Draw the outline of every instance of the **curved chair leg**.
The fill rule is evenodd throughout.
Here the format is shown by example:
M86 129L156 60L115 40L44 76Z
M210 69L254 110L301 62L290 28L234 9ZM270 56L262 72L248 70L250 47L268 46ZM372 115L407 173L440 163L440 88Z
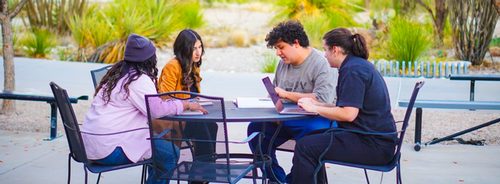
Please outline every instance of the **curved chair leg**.
M85 178L85 184L89 183L88 182L88 173L86 168L84 164L83 168L84 166Z
M315 169L313 177L314 179L314 184L317 184L318 180L317 182L317 176L320 169L321 168L325 165L323 162L320 162L321 165L320 165ZM325 176L326 178L326 173Z
M70 184L71 170L71 152L68 157L68 184Z
M256 167L252 169L252 175L253 183L255 184L257 179L257 173L258 175L257 170L257 168Z
M99 173L98 176L96 184L99 184L100 179L101 175L101 173Z
M146 171L147 164L144 164L142 169L141 184L144 184L145 183Z
M402 180L401 173L400 165L399 164L396 166L397 174L397 182L398 184L402 184Z
M367 174L367 170L365 169L364 168L365 177L367 181L368 184L370 184L369 179Z

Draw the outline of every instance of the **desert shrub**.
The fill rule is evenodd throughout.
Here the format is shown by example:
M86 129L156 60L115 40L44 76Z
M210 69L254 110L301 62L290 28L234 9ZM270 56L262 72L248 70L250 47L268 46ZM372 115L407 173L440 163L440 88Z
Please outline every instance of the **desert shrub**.
M76 58L78 54L78 52L77 48L69 46L59 46L55 48L57 52L58 59L62 61L75 61Z
M490 42L489 46L492 47L500 47L500 38L499 38L495 35Z
M204 25L203 17L203 13L201 11L201 7L199 3L194 2L184 5L180 8L181 12L180 12L182 20L183 27L189 28L193 29L201 27Z
M193 6L184 4L181 0L139 0L125 1L115 0L115 2L94 11L89 11L85 16L76 16L73 21L74 24L79 24L71 31L81 48L90 47L96 50L87 60L91 62L108 63L113 63L123 59L123 52L125 48L126 40L131 33L135 33L146 37L153 41L160 48L166 46L171 40L171 32L185 27L184 14L180 13L182 8L186 6ZM197 15L199 20L198 13L189 15ZM200 23L190 23L192 25Z
M304 18L300 18L302 19L301 23L303 24L305 32L307 33L309 39L310 45L311 46L316 48L322 50L322 38L325 33L330 30L329 21L325 16L310 16L312 17Z
M239 47L245 47L246 45L247 36L248 37L246 33L242 31L238 30L237 31L233 31L231 35L231 42L234 46Z
M30 13L27 13L28 21L29 22L24 24L33 28L42 29L48 29L54 31L58 33L69 33L69 26L67 20L75 15L81 15L85 10L87 6L86 0L45 0L28 0L26 4L23 9ZM8 7L14 7L13 5Z
M57 44L57 38L54 34L54 33L46 29L32 29L32 31L30 32L25 33L24 37L21 38L21 45L23 46L23 50L29 57L38 58L48 58L48 56L52 48L54 48Z
M396 17L388 22L388 37L385 43L385 49L387 53L387 57L391 60L404 61L417 61L429 48L431 44L431 38L428 32L420 28L423 26L422 23L416 22L403 17Z
M352 15L354 12L354 6L350 5L344 0L333 1L329 0L278 0L277 4L279 8L282 7L272 21L274 23L290 19L298 19L308 17L321 16L325 16L329 18L335 18L335 20L341 22L329 21L329 27L333 27L339 25L347 27L353 26L357 26L357 23L353 20Z
M263 73L274 73L278 63L281 60L275 55L271 54L267 54L262 57L264 58L259 61L259 70Z
M108 30L106 26L100 25L103 28L98 29L97 25L101 24L103 19L99 15L96 5L91 6L82 13L82 16L74 15L68 19L68 26L72 36L77 45L77 51L75 56L70 56L70 59L63 57L69 60L76 61L88 61L88 57L92 53L88 53L96 47L96 39L100 37L105 37L103 35L107 35L107 40L114 38L111 36L109 36L113 31Z

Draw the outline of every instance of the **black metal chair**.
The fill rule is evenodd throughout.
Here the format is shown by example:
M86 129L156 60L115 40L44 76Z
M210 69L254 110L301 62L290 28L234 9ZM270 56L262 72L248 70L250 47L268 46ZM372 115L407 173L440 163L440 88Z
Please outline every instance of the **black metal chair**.
M402 183L401 174L400 164L401 152L401 147L404 140L404 135L407 129L411 113L413 109L413 106L420 88L424 85L424 81L420 81L416 83L406 111L404 119L402 122L401 130L399 131L387 133L376 133L366 132L354 130L339 128L333 128L327 131L333 131L337 130L348 131L361 134L368 135L381 135L394 134L398 135L399 141L396 146L397 146L396 150L392 159L388 164L382 165L372 165L358 164L346 162L337 161L333 160L322 160L320 157L320 164L315 170L314 179L315 177L315 183L317 183L317 175L320 170L325 163L335 164L340 165L364 169L366 179L368 184L370 182L367 174L367 170L371 170L383 172L387 172L391 171L396 167L396 183L400 184ZM401 121L397 122L401 124Z
M258 177L258 173L257 168L261 167L265 164L270 164L270 159L264 157L261 151L260 154L234 153L230 153L230 144L245 144L253 139L257 139L262 140L262 133L256 132L243 141L229 141L228 134L224 98L203 95L196 93L181 91L175 91L166 93L145 95L148 117L150 124L150 131L152 139L151 144L155 153L154 141L161 139L167 140L172 142L177 141L189 142L190 144L205 143L210 143L214 144L214 152L201 155L193 156L191 160L181 160L179 164L173 169L164 174L157 173L157 178L181 181L215 182L226 183L235 183L244 178L248 178L251 173L254 184L258 178L262 178L262 183L265 183L265 172L263 177ZM197 100L209 104L202 106L211 113L203 115L191 115L169 116L161 117L160 119L180 122L185 121L200 123L199 127L205 127L198 133L203 134L208 134L207 122L217 122L218 131L215 139L187 138L184 135L180 138L174 134L183 133L173 129L168 129L158 135L152 126L153 118L149 103L152 98L160 98L164 99L169 98L184 100ZM177 94L191 95L189 98L179 98L175 96ZM158 169L154 161L153 161L153 169ZM197 116L201 118L193 119L192 116ZM153 154L153 160L155 159L155 154Z
M108 65L99 69L91 70L91 74L94 86L94 88L96 88L101 80L107 72L112 66L113 65Z
M83 163L84 167L85 175L85 184L88 180L87 168L90 172L99 174L97 178L97 183L99 183L100 177L102 172L106 172L116 170L138 166L143 166L142 173L141 183L145 183L146 173L146 166L153 161L150 159L132 164L114 165L112 166L96 164L91 161L87 157L81 134L91 134L89 133L81 132L73 109L68 97L67 91L59 86L55 82L50 82L50 86L56 100L56 103L59 108L65 131L68 143L70 148L70 152L68 158L68 184L70 183L71 171L71 158L73 158L76 162ZM134 129L126 131L107 134L92 134L93 135L101 136L102 135L111 135L125 133L134 131L148 129L146 128L141 128L139 129Z

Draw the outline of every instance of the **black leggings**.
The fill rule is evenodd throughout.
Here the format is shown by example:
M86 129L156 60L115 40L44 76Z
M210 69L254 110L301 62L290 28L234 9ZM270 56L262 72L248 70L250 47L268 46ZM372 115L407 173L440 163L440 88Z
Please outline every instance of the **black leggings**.
M326 149L331 142L331 146L326 152L321 160L331 160L370 165L380 165L388 163L393 157L395 149L395 145L376 138L373 136L367 136L345 131L333 131L329 133L318 133L305 136L298 141L295 148L292 171L293 175L293 184L312 183L314 180L314 171L319 165L319 157ZM325 176L325 172L321 169L318 173L317 179L318 183L327 183L324 180Z
M184 132L185 137L190 139L211 140L216 140L217 135L218 127L217 123L213 122L186 122ZM195 158L200 156L209 155L213 155L215 152L215 148L216 144L212 142L193 142L194 156ZM214 161L213 158L208 161Z

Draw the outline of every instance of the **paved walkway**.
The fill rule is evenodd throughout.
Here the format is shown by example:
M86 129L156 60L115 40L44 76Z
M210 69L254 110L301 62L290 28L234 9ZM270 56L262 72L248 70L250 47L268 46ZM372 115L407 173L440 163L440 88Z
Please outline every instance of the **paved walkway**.
M434 145L424 148L419 152L414 152L413 145L407 144L402 149L402 178L405 183L500 183L500 158L500 146L441 145ZM65 136L51 141L43 141L49 133L31 133L7 131L0 131L0 183L64 183L67 179L68 148ZM90 70L100 68L103 64L52 61L16 58L16 90L25 91L51 93L48 82L53 81L66 88L71 96L84 95L93 96L93 87L90 75ZM469 100L469 81L450 81L446 79L402 78L386 77L386 79L394 109L398 108L396 102L400 99L408 99L416 81L425 80L426 84L419 94L419 99L464 100ZM202 72L203 80L202 84L203 93L208 95L223 96L229 101L238 97L261 97L267 95L260 78L273 74ZM365 183L363 170L333 165L328 165L327 172L330 183ZM140 183L140 168L131 168L124 170L102 174L101 183ZM476 100L483 100L500 101L500 83L480 81L476 83ZM84 175L82 164L72 161L72 183L82 183ZM236 139L242 138L246 133L246 123L231 124L231 134ZM279 161L287 171L291 166L292 153L279 152ZM384 174L382 183L395 183L395 171ZM381 174L377 172L368 172L373 183L380 181ZM248 151L248 147L235 147L235 151ZM97 175L90 174L90 181L94 182ZM3 74L0 78L0 85L3 86ZM252 183L247 180L242 180L241 183ZM0 68L2 74L4 68Z

